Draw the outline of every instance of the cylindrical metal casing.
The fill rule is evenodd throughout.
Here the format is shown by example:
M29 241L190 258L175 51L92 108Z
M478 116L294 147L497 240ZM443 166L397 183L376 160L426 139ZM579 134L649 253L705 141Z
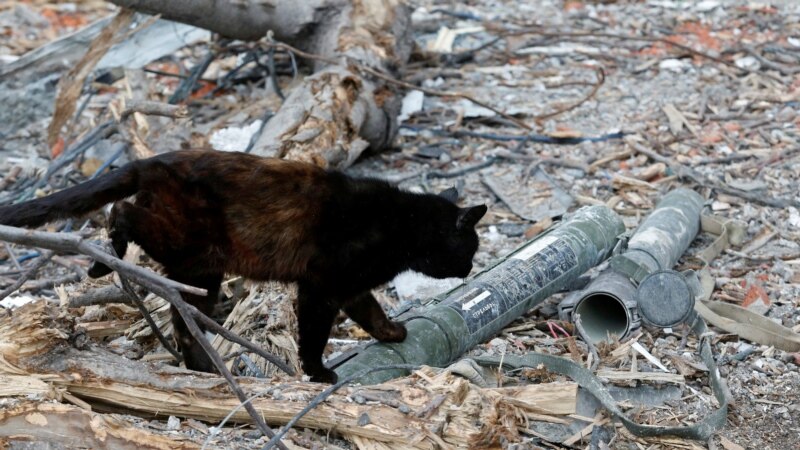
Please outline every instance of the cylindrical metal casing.
M609 332L623 338L639 326L642 312L637 302L637 286L648 274L672 268L699 232L703 198L692 190L680 188L669 192L657 205L651 214L642 222L628 242L626 251L610 259L609 267L600 274L583 290L572 294L559 305L560 317L564 320L572 320L574 314L579 312L584 330L583 339L595 343L605 339ZM669 308L675 306L667 303L668 296L650 296L647 311L655 311L659 308ZM627 322L627 327L623 331L621 324Z
M621 255L613 257L610 262L612 268L628 276L638 283L648 274L658 270L671 269L686 250L699 231L700 225L700 216L703 205L703 198L691 189L679 188L670 192L659 202L654 210L639 226L634 234L628 242L626 251Z
M381 343L371 345L336 369L340 377L348 376L366 368L395 364L419 364L443 366L455 360L472 347L484 342L501 331L505 326L556 292L568 286L583 273L608 258L625 228L620 218L610 209L604 206L592 206L580 210L551 231L527 243L503 259L496 265L480 273L463 285L447 293L443 297L407 322L408 336L404 342L391 344ZM402 375L403 371L383 371L364 377L362 383L377 383Z

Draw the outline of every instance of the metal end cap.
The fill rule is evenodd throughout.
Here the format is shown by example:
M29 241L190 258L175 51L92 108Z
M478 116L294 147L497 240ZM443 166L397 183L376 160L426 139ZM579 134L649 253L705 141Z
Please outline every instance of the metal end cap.
M652 325L663 328L673 327L687 320L694 308L695 296L686 279L681 273L671 270L662 270L651 273L640 282L636 292L636 297L640 315L644 321Z

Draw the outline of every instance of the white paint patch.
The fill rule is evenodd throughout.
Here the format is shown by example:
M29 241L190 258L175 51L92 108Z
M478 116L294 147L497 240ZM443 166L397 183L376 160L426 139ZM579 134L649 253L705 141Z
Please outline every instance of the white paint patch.
M465 99L461 99L453 104L453 109L461 112L465 118L492 117L496 115L496 113L489 109L475 104Z
M658 228L650 228L645 230L634 235L634 236L629 243L629 247L638 247L639 245L648 246L658 246L671 241L674 236Z
M468 302L462 305L462 309L463 311L467 311L469 310L476 305L481 301L486 298L490 296L492 294L488 291L483 291L483 292Z
M535 241L531 244L523 249L512 256L513 259L527 260L532 256L538 253L545 248L559 239L555 236L551 235L547 235Z

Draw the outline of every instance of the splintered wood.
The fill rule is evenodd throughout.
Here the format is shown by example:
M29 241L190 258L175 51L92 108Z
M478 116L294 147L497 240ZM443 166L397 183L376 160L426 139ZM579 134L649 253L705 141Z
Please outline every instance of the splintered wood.
M269 352L278 356L297 372L301 373L297 344L295 339L296 319L294 308L294 300L296 296L296 288L277 283L268 283L264 285L252 285L248 296L237 303L233 310L228 316L224 324L226 328L244 337ZM214 348L222 355L231 355L240 350L241 346L223 338L218 335L211 341ZM256 367L265 375L272 376L282 372L257 354L252 359ZM253 323L253 317L261 318L257 323ZM228 362L229 368L234 359Z
M26 442L58 444L58 448L110 448L123 450L128 449L196 449L201 447L192 442L182 441L148 432L134 427L128 422L113 415L102 415L89 412L76 407L55 403L37 403L27 402L8 409L0 410L0 439L0 445L4 448L11 442L22 443Z
M0 386L0 396L35 396L48 399L77 400L95 410L125 412L145 417L172 416L218 423L235 410L230 421L249 424L251 419L221 377L163 365L151 365L128 359L99 348L78 350L70 346L69 339L77 325L59 318L59 310L41 301L25 305L15 310L14 315L0 320ZM299 421L299 427L334 431L363 449L408 447L432 450L443 446L466 448L497 445L501 439L519 439L518 429L526 427L529 419L561 422L560 417L576 413L577 384L557 383L499 388L480 388L447 371L425 368L410 376L379 385L346 387L335 393ZM42 404L38 406L23 405L19 408L46 408L32 416L24 411L11 410L0 416L0 430L14 428L31 416L41 423L28 423L20 434L35 437L45 437L44 424L64 419L56 431L82 440L82 446L101 436L120 442L118 448L127 448L147 435L139 430L120 431L121 421L58 404ZM327 386L304 382L277 382L269 379L243 378L238 381L249 396L255 396L251 403L269 424L285 424ZM74 432L79 423L91 423L94 434ZM158 440L152 440L147 448L161 448Z

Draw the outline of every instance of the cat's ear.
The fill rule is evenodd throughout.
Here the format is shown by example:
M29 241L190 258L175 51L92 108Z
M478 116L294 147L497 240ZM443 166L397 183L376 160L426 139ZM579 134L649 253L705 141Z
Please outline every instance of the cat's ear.
M459 213L456 226L458 230L474 227L480 219L484 216L488 209L486 205L480 205L471 207L462 208Z
M455 187L451 187L439 193L438 195L449 201L454 204L457 202L459 194L458 193L457 189Z

